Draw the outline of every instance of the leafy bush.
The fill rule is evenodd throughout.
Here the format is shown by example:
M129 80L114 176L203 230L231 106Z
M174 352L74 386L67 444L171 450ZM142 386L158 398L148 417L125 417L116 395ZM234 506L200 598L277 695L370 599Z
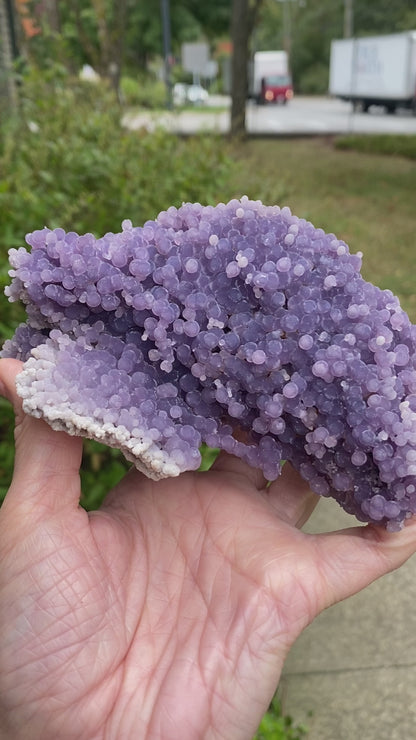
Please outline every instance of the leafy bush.
M138 106L149 109L159 109L164 107L166 102L166 88L163 82L153 80L143 76L135 78L123 76L121 80L120 87L123 103L128 106Z
M225 145L216 137L208 136L182 140L164 130L132 132L123 129L120 123L120 110L109 90L99 85L77 81L70 85L64 76L41 76L32 72L23 82L19 116L2 133L0 153L0 212L3 216L0 220L0 289L8 282L7 248L23 245L25 232L45 226L69 228L81 232L92 232L97 235L120 229L122 218L131 218L134 224L139 225L171 205L179 205L184 201L199 201L213 203L224 198L231 162L225 154ZM0 338L7 336L21 318L20 309L6 305L1 312Z
M10 484L14 459L14 453L13 436L14 422L13 413L10 405L4 399L0 398L0 502L1 502Z
M292 718L288 716L283 716L278 698L274 698L268 711L264 716L254 740L302 740L307 735L307 729L302 725L294 725Z
M156 216L159 211L187 200L213 204L229 197L229 178L234 168L225 151L225 144L218 137L206 136L185 140L163 130L132 132L123 129L120 123L121 112L111 91L105 86L68 79L65 69L56 65L41 72L32 69L22 80L19 116L7 122L0 135L0 293L9 282L7 249L23 245L25 234L44 225L100 234L120 230L122 220L129 217L136 226ZM127 466L121 454L87 441L84 446L83 481L86 493L82 502L88 509L98 506L106 490L121 477ZM3 401L0 410L0 496L5 493L11 478L12 460L12 413ZM24 309L0 296L0 346L25 317Z
M328 65L321 62L316 62L305 70L297 81L296 88L296 92L306 95L323 95L327 93L328 89Z
M392 155L401 156L410 159L416 159L416 135L401 135L379 134L365 134L363 135L350 135L339 137L335 140L335 147L344 150L353 150L366 153Z
M220 450L210 448L205 445L200 448L202 459L201 464L199 470L204 471L209 470L209 469L215 460Z

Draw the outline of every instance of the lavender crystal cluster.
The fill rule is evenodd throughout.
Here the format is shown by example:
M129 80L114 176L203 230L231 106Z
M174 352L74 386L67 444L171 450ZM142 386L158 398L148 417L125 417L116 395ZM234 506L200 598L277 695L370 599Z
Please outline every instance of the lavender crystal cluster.
M12 284L5 289L10 301L24 301L28 320L3 347L1 356L21 358L25 364L16 384L26 412L46 419L54 428L97 439L116 447L154 480L198 468L201 442L233 453L261 470L269 481L278 477L283 459L290 460L318 495L334 496L341 506L362 521L382 522L390 529L399 529L406 518L416 511L416 330L392 293L373 286L360 276L361 254L351 255L344 242L292 214L288 208L269 207L245 197L212 207L190 204L168 210L139 228L124 220L121 234L110 233L101 238L45 228L27 235L30 252L23 248L10 251ZM236 426L246 431L244 443L232 436Z

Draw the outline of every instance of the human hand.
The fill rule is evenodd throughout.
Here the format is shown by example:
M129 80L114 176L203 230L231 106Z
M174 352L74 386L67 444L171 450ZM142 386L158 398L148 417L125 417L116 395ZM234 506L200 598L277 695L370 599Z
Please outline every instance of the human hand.
M52 431L45 422L23 415L13 381L22 364L14 360L0 360L0 390L16 407L16 457L13 481L0 512L0 737L15 740L185 740L250 740L276 688L285 656L297 636L323 609L365 587L376 578L400 566L416 549L416 520L396 534L372 525L324 535L306 535L297 529L309 516L317 499L288 464L284 466L281 477L266 489L262 475L231 455L222 454L208 473L190 473L155 483L134 470L108 495L100 510L88 514L79 506L82 439Z

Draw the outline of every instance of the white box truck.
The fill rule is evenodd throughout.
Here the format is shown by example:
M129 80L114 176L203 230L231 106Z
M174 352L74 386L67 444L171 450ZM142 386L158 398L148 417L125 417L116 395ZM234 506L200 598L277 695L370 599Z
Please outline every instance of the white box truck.
M331 42L329 93L336 97L353 102L355 108L359 106L366 113L371 105L384 106L390 114L400 107L410 108L416 115L416 31L407 31L389 35L335 40Z
M286 51L280 50L278 51L260 51L255 53L253 58L251 74L250 96L254 98L256 102L260 104L273 103L286 103L293 98L293 90L292 81L289 69L288 55Z

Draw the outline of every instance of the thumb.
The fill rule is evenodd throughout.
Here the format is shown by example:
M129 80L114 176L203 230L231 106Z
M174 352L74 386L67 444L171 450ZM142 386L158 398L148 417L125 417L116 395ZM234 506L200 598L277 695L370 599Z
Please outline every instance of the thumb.
M13 479L7 497L7 501L16 505L21 504L31 509L32 513L40 508L54 511L66 504L73 505L78 503L80 494L79 469L82 453L82 440L78 437L71 437L63 432L56 432L44 421L27 415L23 412L21 401L16 392L16 377L22 368L22 363L12 359L1 359L0 364L0 394L12 403L15 414L15 458Z
M325 584L322 609L349 597L366 587L375 580L400 567L416 552L416 517L412 517L400 532L389 532L379 525L359 526L337 532L315 536L315 555L319 562L319 571Z

